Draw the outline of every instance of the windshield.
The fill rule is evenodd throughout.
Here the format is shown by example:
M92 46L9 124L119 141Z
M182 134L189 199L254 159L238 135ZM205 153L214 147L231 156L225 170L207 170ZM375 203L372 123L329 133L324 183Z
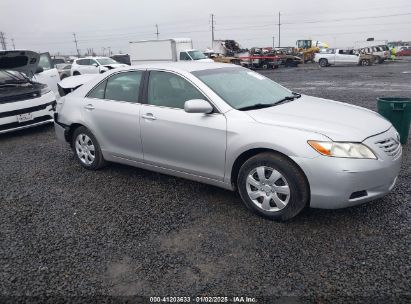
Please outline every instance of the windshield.
M117 64L118 64L118 62L110 58L99 58L101 59L96 59L99 64L102 65Z
M244 68L221 68L217 69L210 69L191 72L209 87L233 108L238 109L246 108L256 105L272 105L289 96L293 96L292 92L273 81L259 74Z
M197 51L188 51L189 54L192 59L194 60L207 59L207 58L202 52L195 50Z
M19 72L10 70L0 70L0 84L9 83L16 83L27 82L28 80L27 78L23 76L24 75Z

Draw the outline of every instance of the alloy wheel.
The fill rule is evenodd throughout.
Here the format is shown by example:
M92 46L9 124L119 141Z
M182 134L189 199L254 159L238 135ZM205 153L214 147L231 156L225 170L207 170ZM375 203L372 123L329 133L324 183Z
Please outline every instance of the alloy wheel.
M264 166L260 166L250 171L246 180L246 187L247 193L251 201L259 208L265 211L272 212L276 212L285 208L290 200L290 187L285 177L278 171L270 167Z

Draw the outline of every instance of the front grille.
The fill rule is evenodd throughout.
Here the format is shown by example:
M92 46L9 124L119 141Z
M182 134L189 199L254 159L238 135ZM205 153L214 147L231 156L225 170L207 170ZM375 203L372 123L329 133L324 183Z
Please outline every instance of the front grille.
M36 91L34 92L30 92L21 94L17 94L6 96L4 96L0 97L0 104L1 104L26 100L37 98L41 96L40 91Z
M0 131L9 130L7 129L12 129L20 127L27 126L38 123L47 121L52 119L51 113L50 115L47 115L35 118L32 120L20 123L16 122L0 125Z
M376 145L386 153L387 155L395 157L399 152L400 154L401 146L399 142L399 141L393 138L389 138L379 141L376 142Z
M55 109L56 101L52 101L54 102L51 102L36 106L22 109L5 112L0 112L0 118L8 117L22 114L34 112L46 109L47 107L51 105L53 110Z

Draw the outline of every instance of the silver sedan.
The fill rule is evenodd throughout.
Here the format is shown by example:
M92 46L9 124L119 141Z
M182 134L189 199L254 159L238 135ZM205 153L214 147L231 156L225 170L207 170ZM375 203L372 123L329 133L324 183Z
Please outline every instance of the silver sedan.
M115 70L99 75L80 86L76 83L75 90L60 100L55 118L55 129L58 138L70 144L80 164L87 169L94 170L101 168L107 161L121 163L206 183L231 190L237 190L246 206L258 214L271 219L284 220L292 218L306 207L333 209L356 205L384 196L394 187L400 168L402 150L398 134L391 123L373 111L347 104L298 94L253 71L233 65L210 63L153 63Z

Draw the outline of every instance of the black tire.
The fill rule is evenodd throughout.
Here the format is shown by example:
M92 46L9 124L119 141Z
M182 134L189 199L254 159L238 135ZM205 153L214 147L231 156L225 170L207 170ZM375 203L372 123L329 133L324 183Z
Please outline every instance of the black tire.
M237 183L238 191L245 205L254 212L259 215L272 220L285 221L292 218L301 212L309 204L310 194L309 185L305 176L299 167L286 157L280 154L275 153L265 152L250 158L240 167ZM289 189L289 194L288 203L282 209L271 211L264 210L255 203L250 198L247 191L247 178L256 168L262 166L274 169L285 179L285 184L287 184ZM270 201L270 207L275 208L274 201ZM255 189L262 193L268 190ZM270 195L278 195L276 192ZM278 179L277 182L282 180Z
M286 59L285 65L284 63L285 67L292 67L292 60L288 59L287 61Z
M78 162L85 168L89 170L97 170L101 168L106 165L106 161L105 161L103 156L98 142L94 135L85 127L81 126L76 129L73 133L72 142L71 141L73 151ZM92 159L84 157L80 157L78 147L76 146L76 142L81 135L84 135L83 140L88 137L90 140L89 142L88 139L86 144L89 148L92 144L94 148L94 154L90 148L90 153L94 155L94 160L90 161Z
M73 76L77 76L81 74L79 73L81 72L75 71L73 72Z
M324 58L323 58L319 60L319 65L322 67L327 67L328 65L328 60Z
M370 66L371 65L371 61L366 59L362 59L364 60L361 60L360 65L363 66Z

